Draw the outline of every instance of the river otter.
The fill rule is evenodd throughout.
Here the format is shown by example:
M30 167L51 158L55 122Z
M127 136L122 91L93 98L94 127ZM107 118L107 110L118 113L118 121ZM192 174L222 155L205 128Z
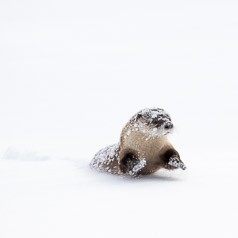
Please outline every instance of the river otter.
M144 109L135 114L129 121L122 130L120 139L120 143L109 146L99 151L94 157L90 164L91 167L98 170L120 175L129 175L133 176L150 174L155 172L161 168L169 169L169 170L178 168L187 169L181 160L179 154L167 139L166 135L172 131L173 125L170 117L163 109L155 108L150 109Z

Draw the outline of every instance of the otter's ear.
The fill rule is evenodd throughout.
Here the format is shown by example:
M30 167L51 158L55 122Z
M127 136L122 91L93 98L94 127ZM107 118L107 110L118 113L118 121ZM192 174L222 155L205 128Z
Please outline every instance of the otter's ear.
M119 165L120 171L124 174L130 174L130 172L139 161L139 159L132 153L128 153L119 161Z

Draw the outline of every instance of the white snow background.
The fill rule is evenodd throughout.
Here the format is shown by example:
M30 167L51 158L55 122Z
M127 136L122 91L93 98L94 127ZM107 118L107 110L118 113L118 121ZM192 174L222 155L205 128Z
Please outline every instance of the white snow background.
M187 237L238 237L237 223L238 219L238 158L237 154L238 134L238 2L230 0L196 0L140 1L126 0L118 1L44 0L40 1L20 0L0 0L0 238L7 238L116 237ZM174 172L162 171L150 176L135 179L112 176L91 171L88 165L95 153L105 146L118 142L121 129L133 114L145 107L161 107L169 112L176 127L171 139L186 165L188 170Z

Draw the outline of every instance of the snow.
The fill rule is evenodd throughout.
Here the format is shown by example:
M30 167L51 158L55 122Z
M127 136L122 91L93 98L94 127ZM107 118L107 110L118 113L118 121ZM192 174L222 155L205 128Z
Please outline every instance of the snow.
M183 238L222 237L237 238L238 202L238 160L237 155L238 133L238 79L238 30L238 2L233 0L181 1L172 0L166 1L155 0L143 1L126 0L118 1L40 0L0 1L0 226L0 238L64 238L95 237L99 238L144 237ZM149 107L164 108L171 116L174 126L174 133L168 137L187 166L187 170L161 171L150 176L131 178L101 173L90 169L89 163L99 150L114 142L119 142L122 127L138 110Z
M33 155L31 160L0 159L0 187L1 191L0 204L1 237L67 237L90 237L94 236L101 237L116 237L129 236L155 236L159 233L164 237L196 237L217 235L219 237L236 237L237 233L235 227L237 219L237 201L238 197L236 191L237 176L236 167L237 163L236 158L231 158L224 168L221 158L216 158L212 161L208 161L210 155L206 155L207 163L198 160L201 155L197 154L188 162L188 168L185 172L181 170L172 172L162 171L151 176L132 178L116 176L95 172L88 167L89 158L71 159L50 158L46 160L35 160Z

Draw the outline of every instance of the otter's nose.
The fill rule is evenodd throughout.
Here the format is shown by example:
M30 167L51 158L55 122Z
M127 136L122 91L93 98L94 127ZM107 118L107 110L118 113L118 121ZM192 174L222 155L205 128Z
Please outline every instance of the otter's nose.
M166 129L172 129L173 128L173 124L171 122L167 122L164 127Z

